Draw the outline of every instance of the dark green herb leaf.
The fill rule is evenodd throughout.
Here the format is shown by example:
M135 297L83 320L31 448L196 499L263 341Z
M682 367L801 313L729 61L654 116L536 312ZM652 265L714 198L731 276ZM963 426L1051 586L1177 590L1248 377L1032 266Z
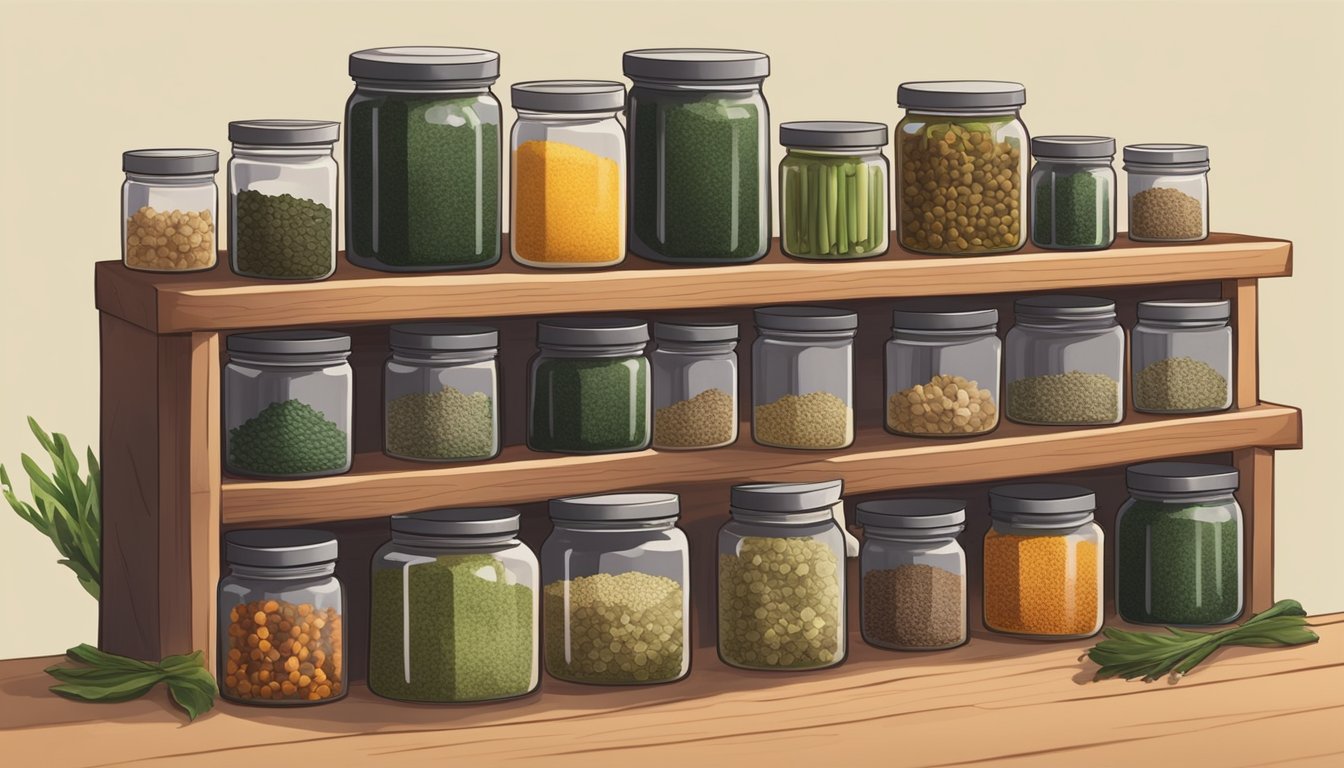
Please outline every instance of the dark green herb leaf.
M86 701L113 702L130 700L143 695L161 681L168 685L171 697L193 720L212 707L218 692L214 679L203 665L203 652L171 656L156 664L107 653L84 643L67 650L69 659L89 665L81 667L50 667L45 671L62 683L49 688L54 692L68 697Z
M171 698L188 713L189 719L193 720L212 709L218 693L213 677L201 667L197 667L197 672L185 674L167 679Z

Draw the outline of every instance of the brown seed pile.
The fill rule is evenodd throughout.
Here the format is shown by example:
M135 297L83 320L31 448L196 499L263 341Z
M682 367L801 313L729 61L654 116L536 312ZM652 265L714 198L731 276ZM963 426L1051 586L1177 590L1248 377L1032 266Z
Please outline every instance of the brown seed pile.
M955 436L988 432L994 429L998 421L998 412L989 389L981 389L976 381L950 374L939 374L932 377L929 382L899 391L889 397L887 411L887 425L893 432L915 435L946 435Z
M801 396L787 394L773 402L755 407L753 427L755 439L762 444L790 448L825 449L841 448L851 444L853 437L853 411L843 400L827 392L817 391Z
M734 440L735 412L733 396L721 389L710 388L689 399L676 402L656 410L654 416L653 448L710 448L728 444Z
M1013 141L993 139L993 125L982 122L933 123L914 133L898 132L901 157L901 237L903 245L911 250L938 252L985 252L1017 249L1024 241L1021 221L1023 160L1020 147Z
M965 581L962 575L940 568L923 564L904 564L894 568L867 571L862 578L862 612L864 640L877 645L906 649L937 649L960 645L966 638L965 603Z
M1009 382L1007 409L1009 419L1022 423L1050 425L1093 424L1109 424L1120 420L1119 382L1107 375L1074 370L1063 373L1038 375Z
M1229 389L1227 379L1207 363L1188 357L1176 357L1159 360L1144 367L1138 374L1134 395L1136 407L1149 411L1176 412L1220 410L1229 406Z
M210 211L159 211L147 206L139 209L126 221L125 265L136 269L164 271L204 269L215 265L216 253L212 216Z
M288 701L318 701L339 697L343 691L343 635L341 618L336 608L318 609L308 603L297 604L271 599L238 604L230 610L224 678L221 682L221 692L226 697L241 700Z
M1174 188L1154 187L1135 194L1130 200L1130 235L1141 238L1155 240L1188 240L1199 239L1205 236L1204 211L1200 200Z

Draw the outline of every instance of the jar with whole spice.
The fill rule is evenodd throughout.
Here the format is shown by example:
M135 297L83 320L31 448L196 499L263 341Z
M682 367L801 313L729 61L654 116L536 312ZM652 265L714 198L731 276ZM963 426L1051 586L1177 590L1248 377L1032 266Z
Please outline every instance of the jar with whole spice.
M890 166L882 151L888 142L888 127L882 123L834 121L787 122L780 126L780 143L788 149L780 167L780 218L781 244L785 253L798 258L847 259L881 255L888 250L888 194Z
M195 271L214 267L217 255L217 188L214 179L218 169L218 152L205 149L141 149L123 152L124 182L121 189L122 245L123 264L128 268L146 271Z
M1119 423L1123 417L1124 332L1116 321L1115 304L1110 300L1085 296L1047 295L1019 299L1015 303L1016 322L1005 338L1005 359L1006 416L1014 422L1045 425L1083 425Z
M1137 241L1184 242L1207 239L1209 232L1209 192L1207 175L1210 168L1208 146L1193 144L1135 144L1123 148L1124 169L1127 173L1129 209L1129 239Z
M1229 408L1232 402L1232 330L1228 325L1230 302L1226 300L1157 300L1140 302L1137 308L1138 321L1131 335L1132 392L1135 408L1140 411L1159 413L1190 413L1220 411Z
M992 432L1000 421L998 404L1001 352L1001 344L996 331L998 319L997 309L937 312L897 310L893 312L893 336L886 346L886 428L895 434L941 437L961 437Z
M1113 242L1116 234L1117 180L1112 163L1115 152L1114 138L1095 136L1044 136L1031 139L1032 153L1036 161L1031 174L1031 209L1033 213L1032 242L1042 248L1066 250L1087 250L1108 248Z
M753 436L756 442L766 446L820 450L845 448L854 441L853 388L853 342L859 322L856 313L824 307L787 306L757 309L755 315L758 337L753 346Z
M396 324L390 328L391 354L384 371L384 449L389 456L428 461L480 460L494 458L500 451L497 361L498 332L490 327L433 323Z
M602 453L643 450L649 446L651 414L649 387L649 362L643 351L649 339L647 323L625 318L558 318L538 323L537 340L539 351L531 363L527 442L531 450L570 453Z
M736 346L739 331L736 324L656 323L654 328L655 348L650 357L653 380L653 429L652 446L657 449L695 449L719 447L733 443L738 436L737 363Z

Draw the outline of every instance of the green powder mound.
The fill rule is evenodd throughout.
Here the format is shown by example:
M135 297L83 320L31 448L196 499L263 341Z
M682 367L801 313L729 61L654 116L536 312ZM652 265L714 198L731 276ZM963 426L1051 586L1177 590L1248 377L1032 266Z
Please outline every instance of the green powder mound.
M661 682L680 678L686 667L684 640L683 590L677 580L636 571L614 575L603 573L547 584L543 592L546 661L549 672L559 678L591 683L630 684Z
M1104 374L1070 371L1066 373L1040 375L1009 382L1007 386L1007 416L1014 421L1035 424L1103 424L1114 423L1120 419L1119 382Z
M1032 233L1034 241L1041 246L1101 247L1109 244L1111 237L1111 204L1109 187L1086 170L1066 175L1048 174L1038 182L1034 196L1035 221Z
M319 411L295 398L270 404L257 415L230 431L228 445L228 464L230 469L251 474L284 476L345 471L349 463L348 435Z
M649 441L647 380L649 363L642 357L589 359L551 358L538 364L534 376L531 412L531 426L528 437L529 447L536 451L594 452L644 449Z
M1241 611L1241 583L1240 556L1237 520L1222 517L1214 507L1196 505L1184 506L1136 499L1126 510L1117 528L1117 607L1124 620L1143 623L1178 624L1220 624L1232 621Z
M1134 393L1135 405L1142 410L1164 412L1187 412L1221 410L1231 405L1228 380L1207 363L1188 357L1177 357L1159 360L1144 367L1138 374Z
M332 210L325 205L286 194L275 196L245 189L236 194L234 228L235 268L239 273L251 276L278 278L322 278L333 271L334 252L332 244Z
M426 394L414 393L395 398L387 403L386 422L386 451L397 456L420 459L481 459L493 456L497 449L492 398L481 392L467 394L453 387L447 387L440 391Z

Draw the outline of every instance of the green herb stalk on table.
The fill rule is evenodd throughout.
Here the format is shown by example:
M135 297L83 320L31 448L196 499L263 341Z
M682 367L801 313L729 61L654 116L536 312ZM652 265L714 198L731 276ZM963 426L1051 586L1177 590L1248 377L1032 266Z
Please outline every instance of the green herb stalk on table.
M168 686L171 697L193 720L213 708L218 692L213 676L204 668L204 653L198 650L190 654L170 656L157 663L147 662L107 653L87 644L82 644L67 651L67 658L88 666L76 667L51 666L44 671L61 682L51 687L51 691L67 697L90 702L122 702L141 697L161 681Z

